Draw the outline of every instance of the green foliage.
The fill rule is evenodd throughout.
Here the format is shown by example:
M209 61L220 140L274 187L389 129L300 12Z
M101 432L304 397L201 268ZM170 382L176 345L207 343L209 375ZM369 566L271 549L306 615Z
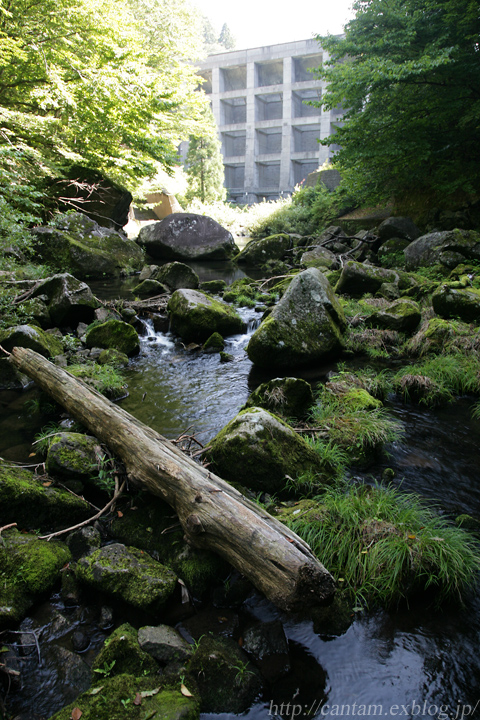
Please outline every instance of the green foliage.
M402 424L390 417L384 408L362 409L352 403L347 402L343 397L332 392L325 387L320 390L317 403L311 412L311 422L317 427L328 429L328 441L343 448L350 459L361 452L398 440L402 434Z
M45 457L52 443L53 443L55 437L57 437L59 433L65 432L65 427L53 421L48 423L35 435L33 445L38 453L39 453ZM73 431L70 427L68 431Z
M212 203L226 199L226 191L223 184L224 180L224 170L222 157L213 114L210 108L205 107L203 114L204 121L200 136L191 135L189 139L189 147L186 159L186 173L188 177L188 188L184 198L189 201L196 197L200 199L202 203Z
M125 395L126 387L124 378L118 370L114 366L107 364L101 365L91 362L81 364L75 364L68 367L68 371L75 377L82 379L83 381L92 386L99 392L109 397L121 397Z
M434 356L420 363L408 365L397 372L393 378L393 387L407 398L429 405L434 405L453 400L455 395L480 393L480 361L475 354L464 355L460 353Z
M345 35L317 38L330 55L330 60L318 73L329 83L321 104L328 109L347 108L334 134L325 140L325 144L336 143L339 148L334 159L350 191L370 202L392 198L448 206L458 194L465 196L476 192L480 175L478 152L480 136L480 99L478 91L479 58L478 45L480 25L477 1L443 0L358 0L353 4L357 16L345 27Z
M270 235L284 232L289 233L297 233L301 235L308 235L319 233L337 217L344 201L343 190L339 189L330 193L322 183L318 183L316 187L297 188L291 198L272 203L272 213L261 218L250 227L253 237L266 237Z
M413 494L404 494L391 487L347 486L338 484L317 498L318 505L312 513L307 512L295 519L289 519L287 524L309 544L320 560L338 578L343 578L347 589L366 604L392 605L420 590L434 588L438 602L448 597L461 598L463 591L475 584L480 566L479 546L466 531L452 526L433 509L425 506L419 497Z

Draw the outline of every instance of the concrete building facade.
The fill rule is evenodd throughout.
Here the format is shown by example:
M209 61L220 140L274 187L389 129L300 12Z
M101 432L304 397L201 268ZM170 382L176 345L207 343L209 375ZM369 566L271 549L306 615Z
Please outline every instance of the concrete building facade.
M341 111L323 111L308 102L321 100L325 86L324 82L317 79L310 69L318 67L328 58L315 39L307 40L211 55L199 65L199 74L204 79L203 88L210 98L213 112L219 132L225 169L225 184L231 201L245 203L278 198L292 193L295 186L304 180L309 173L319 168L334 152L336 146L324 147L317 142L333 133L333 124L341 118Z

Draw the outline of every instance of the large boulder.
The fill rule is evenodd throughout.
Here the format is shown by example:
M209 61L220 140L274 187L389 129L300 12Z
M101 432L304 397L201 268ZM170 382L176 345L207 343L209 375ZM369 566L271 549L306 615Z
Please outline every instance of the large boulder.
M432 297L433 308L438 315L444 318L451 319L459 319L467 323L480 323L480 290L471 287L467 288L454 288L446 284L439 286Z
M199 286L199 278L196 272L186 264L178 262L171 262L156 268L151 278L165 285L172 292L178 289L197 289Z
M335 288L335 292L349 295L353 297L361 297L367 293L376 293L384 283L394 283L398 281L398 276L394 271L363 264L352 260L345 263L343 267L341 275Z
M311 386L308 382L300 378L290 377L276 378L260 385L251 393L243 409L253 407L261 407L266 409L275 414L288 418L293 417L300 418L304 418L314 403L314 398Z
M387 218L379 225L377 233L383 242L384 241L394 238L407 239L405 240L413 241L417 239L421 234L419 229L411 219L407 217L393 217Z
M235 258L238 263L253 265L262 265L271 260L282 260L287 250L291 249L293 244L289 235L285 234L276 234L263 239L250 241L242 251Z
M399 299L380 310L373 313L368 319L368 324L379 328L401 332L411 332L416 329L420 322L421 318L421 312L418 303L412 300L404 298Z
M199 291L188 289L178 289L172 296L168 304L168 310L171 320L171 330L177 333L187 342L195 342L204 343L215 331L224 336L240 333L244 330L244 324L242 319L230 306Z
M129 239L123 234L109 228L102 227L85 215L78 213L70 213L56 217L55 227L40 227L32 230L36 252L41 260L60 272L69 271L82 279L129 274L141 269L144 260L142 252L135 241Z
M94 347L108 349L113 348L129 356L137 354L139 350L139 340L138 333L132 325L116 319L109 319L102 323L90 326L85 336L85 344L90 348Z
M105 455L97 438L79 433L69 432L61 432L52 439L47 454L45 465L49 474L67 477L71 479L88 480L97 471L99 463Z
M157 612L165 603L175 589L177 578L175 574L152 558L143 551L116 543L101 548L90 555L80 559L77 565L77 575L81 581L99 591L105 592L143 611Z
M305 472L323 473L319 455L291 428L276 416L261 408L251 408L242 411L216 435L210 443L206 455L215 472L226 480L239 483L256 492L280 493L284 490L288 480L287 476L294 479Z
M408 245L404 252L407 270L414 270L419 267L428 267L435 264L440 264L451 269L464 262L480 260L480 232L456 229L447 231L432 232L422 236Z
M56 325L76 327L81 322L89 323L93 321L96 309L101 306L87 284L68 273L61 273L41 281L33 294L33 298L45 297L48 310L52 323Z
M300 261L301 265L306 268L310 267L314 267L332 269L338 269L339 263L337 256L331 251L325 247L317 246L302 254Z
M137 241L151 257L166 260L224 260L232 258L238 251L230 232L225 229L210 217L189 213L173 213L160 221L143 227L140 231Z
M0 343L5 350L11 352L13 348L17 346L31 349L48 358L63 354L63 346L59 338L49 334L37 327L29 325L19 325L0 332Z
M261 367L276 369L305 366L330 358L340 353L342 346L342 331L345 326L343 311L328 281L317 268L310 268L294 277L286 292L270 314L261 324L249 341L246 350L253 363Z

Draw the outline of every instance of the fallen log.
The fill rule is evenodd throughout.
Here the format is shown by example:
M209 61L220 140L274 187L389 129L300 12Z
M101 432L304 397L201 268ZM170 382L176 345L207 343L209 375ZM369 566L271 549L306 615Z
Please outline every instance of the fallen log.
M334 594L334 580L301 538L226 482L189 458L166 439L84 383L30 349L15 347L9 359L11 363L29 377L103 442L123 461L130 481L165 500L177 513L188 541L195 547L208 549L218 553L249 579L262 592L282 610L295 611L328 602Z

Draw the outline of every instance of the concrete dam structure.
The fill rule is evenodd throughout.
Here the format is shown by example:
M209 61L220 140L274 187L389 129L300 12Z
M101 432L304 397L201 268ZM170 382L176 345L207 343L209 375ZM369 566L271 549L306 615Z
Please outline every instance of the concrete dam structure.
M326 84L317 79L310 69L320 66L328 57L315 39L306 40L211 55L199 65L199 74L204 79L203 88L210 98L221 141L225 173L225 183L230 201L241 203L253 203L264 199L271 200L291 194L296 186L332 156L336 146L321 146L318 141L329 136L342 116L342 110L324 111L308 102L320 101Z

